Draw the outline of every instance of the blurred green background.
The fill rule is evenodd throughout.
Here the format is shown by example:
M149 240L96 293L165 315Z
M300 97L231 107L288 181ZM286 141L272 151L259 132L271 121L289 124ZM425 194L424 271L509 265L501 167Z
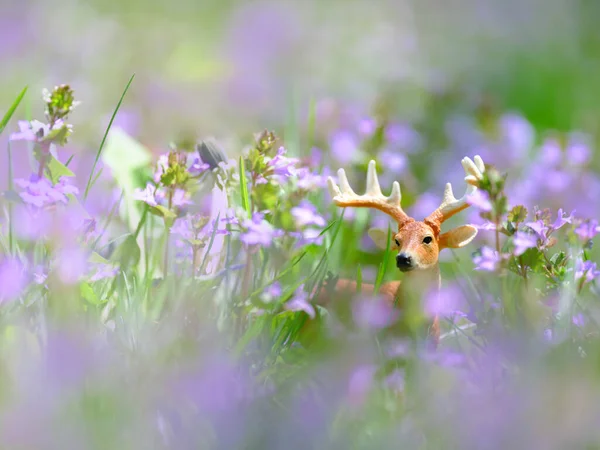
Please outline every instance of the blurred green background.
M128 120L140 140L159 147L183 133L226 136L279 126L306 113L308 100L336 99L358 107L369 107L382 96L391 100L398 112L416 120L431 112L431 96L441 92L454 92L454 104L467 104L484 93L498 109L521 111L538 129L581 129L598 134L600 92L600 36L597 27L600 3L594 0L454 0L441 2L429 0L373 1L333 0L270 1L194 0L130 0L126 2L111 0L3 0L0 7L0 104L9 105L24 84L29 84L33 94L58 83L71 83L82 103L74 119L80 145L96 144L128 78L135 72L136 78L123 106L121 120ZM34 114L39 104L34 95L29 100Z

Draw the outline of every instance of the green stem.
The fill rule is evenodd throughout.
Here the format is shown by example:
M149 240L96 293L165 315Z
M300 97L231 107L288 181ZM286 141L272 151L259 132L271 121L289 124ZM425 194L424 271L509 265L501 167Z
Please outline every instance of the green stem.
M169 246L169 231L170 227L165 220L165 248L163 265L164 269L164 278L166 279L168 271ZM169 187L168 202L168 210L171 211L172 207L173 189Z

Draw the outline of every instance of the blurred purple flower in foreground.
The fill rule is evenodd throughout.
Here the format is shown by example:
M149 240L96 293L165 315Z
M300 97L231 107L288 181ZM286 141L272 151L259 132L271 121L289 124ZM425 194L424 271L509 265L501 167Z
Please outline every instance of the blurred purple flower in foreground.
M596 279L600 275L600 271L597 268L597 262L588 261L583 261L579 259L576 264L575 273L575 279L578 280L583 279L583 283L589 283Z
M37 207L41 207L53 205L57 203L62 203L67 204L68 200L67 195L75 195L79 192L77 188L67 183L66 179L63 176L54 186L48 179L32 174L28 180L24 179L16 179L15 184L24 190L19 194L24 202Z
M513 239L513 243L515 247L514 252L513 252L515 256L519 256L523 254L527 249L536 247L538 239L534 234L524 232L519 230L515 234Z
M459 311L466 306L463 301L464 299L464 295L459 285L457 284L449 284L451 285L445 286L438 291L437 289L431 289L426 295L424 299L424 312L429 317L434 317L438 315L447 316L458 314L462 316L467 316L463 313Z
M316 314L314 307L308 301L308 293L304 291L304 285L301 285L297 290L292 298L285 304L284 308L289 311L303 311L307 313L311 318L315 318Z
M473 262L477 265L476 266L475 270L479 270L488 271L492 272L496 270L500 261L500 255L493 249L489 247L485 246L481 248L481 253L473 258Z
M597 220L594 219L592 220L581 223L575 230L575 232L584 242L593 239L600 231L600 227Z
M379 330L390 326L398 320L399 316L399 311L393 307L381 297L373 298L362 298L354 302L352 310L354 320L360 328L368 330Z
M23 291L27 285L27 279L24 265L17 259L10 258L0 262L0 302L12 300L16 299Z
M484 212L488 212L492 211L492 205L490 201L489 194L481 189L479 189L468 196L467 201L469 204L480 210Z
M149 205L149 206L156 207L158 204L155 198L155 194L156 188L150 183L148 183L145 189L136 189L132 195L133 199L141 201Z

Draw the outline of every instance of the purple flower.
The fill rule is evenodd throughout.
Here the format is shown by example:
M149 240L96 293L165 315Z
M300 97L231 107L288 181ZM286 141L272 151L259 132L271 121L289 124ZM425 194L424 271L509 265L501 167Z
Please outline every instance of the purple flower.
M352 310L354 320L359 327L368 330L377 330L389 327L397 321L399 317L399 311L387 302L381 297L376 297L372 298L363 298L354 302Z
M567 159L570 164L577 166L581 166L586 164L591 158L592 153L589 144L584 136L576 136L572 136L567 146L566 151Z
M0 262L0 302L8 301L16 299L25 289L27 284L27 279L24 266L18 259L10 258Z
M302 190L309 191L313 191L317 189L327 187L327 176L312 173L308 167L304 167L296 169L297 183L297 187Z
M583 314L579 313L572 316L572 322L575 326L579 327L583 327L585 324L585 317Z
M515 247L514 252L513 252L515 256L519 256L523 254L526 250L530 248L534 248L537 246L538 238L533 234L518 230L515 234L513 239L513 243Z
M159 206L155 198L155 194L156 188L149 182L144 190L137 188L134 192L132 197L136 200L142 201L150 206L154 207Z
M201 174L210 168L210 164L204 163L200 157L193 154L189 154L187 163L188 165L188 172L193 176L197 176Z
M574 217L574 210L568 217L564 217L563 214L564 214L562 208L558 210L557 214L557 218L553 225L552 224L552 229L555 230L559 229L564 225L568 223L571 224Z
M364 365L355 369L350 376L348 384L348 392L351 402L356 405L362 404L365 400L373 384L373 379L378 367L374 365Z
M596 236L600 231L600 227L597 220L593 219L582 223L575 229L575 233L584 241L586 242Z
M473 258L473 262L477 265L476 266L475 270L479 270L488 271L492 272L496 270L497 266L500 261L500 255L493 249L489 247L485 246L481 248L481 254Z
M308 228L303 230L299 234L300 241L299 244L301 246L310 244L321 245L323 241L324 237L318 229Z
M19 132L13 133L9 136L11 141L17 141L21 140L26 141L35 142L39 141L42 137L47 135L50 130L48 125L36 120L30 122L26 121L18 121Z
M173 206L180 207L191 204L193 203L189 200L189 195L185 190L181 189L175 189L171 200Z
M119 272L120 268L109 264L99 264L96 269L95 273L90 277L90 281L95 282L104 279L110 278L114 278Z
M274 282L264 290L260 297L260 299L265 303L269 303L280 296L281 296L282 290L281 286L279 282Z
M463 307L462 300L464 299L464 295L459 285L455 284L451 284L438 290L436 289L432 289L428 291L424 299L424 311L427 316L434 317L438 315L447 316L458 314L465 316L467 316L459 311Z
M405 155L396 151L386 149L380 152L379 158L386 172L393 172L389 174L394 177L395 177L402 173L406 169L407 165L407 159Z
M509 148L514 151L515 154L519 156L526 154L533 144L534 143L535 133L533 126L523 117L517 114L505 114L500 120L500 125L504 139Z
M545 225L544 221L540 219L534 222L529 222L525 224L527 226L534 231L543 242L545 242L547 238L547 234L549 230L549 228Z
M296 169L295 165L300 161L298 159L285 156L286 150L284 147L280 147L275 157L267 162L267 167L271 170L274 175L281 177L285 179L290 177L296 174Z
M289 311L303 311L307 313L311 318L315 318L316 314L314 307L308 301L308 294L304 290L304 285L301 285L298 289L294 295L284 306L285 309Z
M360 154L359 145L356 138L352 133L345 131L339 131L332 136L329 143L334 158L342 165L346 165L359 159Z
M291 208L291 213L295 220L298 227L302 227L306 226L313 225L320 227L324 227L326 223L325 219L320 215L319 215L315 206L311 203L305 200L303 200L298 206Z
M421 144L421 136L414 128L407 124L403 123L390 123L385 130L385 136L386 140L392 147L410 152L416 150Z
M600 276L600 272L597 268L597 264L594 262L588 260L583 262L580 258L576 264L575 275L575 279L578 280L583 278L585 284L591 282L599 276Z
M57 203L62 203L67 204L68 200L67 195L73 195L78 193L78 189L74 186L68 184L65 178L61 177L58 182L54 185L46 178L39 178L36 174L32 174L28 180L22 179L15 180L15 184L24 190L19 194L24 202L37 207L41 207L53 205Z
M360 120L358 124L358 130L361 135L365 137L372 135L375 131L377 127L377 123L374 119L370 118L365 118L361 120Z
M488 212L492 211L492 205L490 201L489 194L485 191L478 189L467 197L467 202L471 205L480 210L484 212Z
M253 214L252 220L246 218L242 224L243 230L240 236L241 241L248 246L259 245L265 247L270 247L273 243L274 238L281 235L281 231L276 229L264 219L264 215L258 212Z

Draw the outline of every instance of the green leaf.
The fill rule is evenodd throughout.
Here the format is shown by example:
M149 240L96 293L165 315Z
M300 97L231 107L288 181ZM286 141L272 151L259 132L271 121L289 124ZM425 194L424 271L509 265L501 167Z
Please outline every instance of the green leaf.
M132 196L136 188L144 188L149 176L148 168L152 160L152 156L149 150L132 138L122 129L117 128L111 130L108 136L102 157L104 164L110 169L118 184L124 193L124 202L126 206L127 221L131 231L135 230L143 214L144 204L132 198Z
M6 113L0 122L0 134L2 133L18 107L26 93L29 86L25 86Z
M508 214L507 219L511 222L517 223L517 224L523 221L527 218L528 212L527 208L525 206L521 205L516 205L518 206L513 207L509 213Z
M49 155L49 159L47 163L47 169L49 173L51 181L54 183L57 183L61 177L73 177L76 175L52 155Z
M129 80L112 115L96 155L85 190L83 199L86 199L90 189L92 180L94 176L96 166L101 154L110 130L117 113L130 86L136 74L133 74Z
M133 234L129 234L122 243L118 246L113 255L111 259L118 261L120 265L123 270L138 263L141 256L141 252L135 237Z
M83 299L87 301L91 304L95 306L99 305L103 303L99 299L91 285L87 282L82 282L80 285L80 294Z
M242 206L247 213L250 218L252 217L252 213L250 208L250 204L248 192L248 182L246 177L245 170L244 160L243 156L240 156L239 161L239 172L240 182L241 196Z

